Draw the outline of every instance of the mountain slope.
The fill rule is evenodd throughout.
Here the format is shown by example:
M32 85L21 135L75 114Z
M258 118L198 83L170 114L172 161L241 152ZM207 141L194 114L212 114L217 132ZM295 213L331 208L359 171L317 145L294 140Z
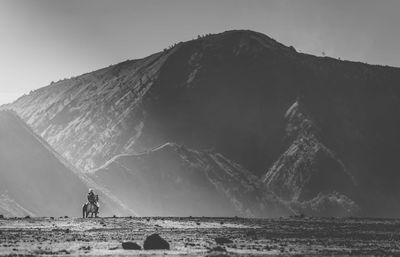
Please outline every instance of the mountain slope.
M66 215L81 216L81 206L86 200L86 196L88 189L88 184L98 188L94 183L90 183L90 179L86 179L83 175L75 173L66 166L57 154L52 152L50 147L33 133L16 115L8 111L0 111L0 161L1 165L0 172L0 210L3 214L21 216L25 215L46 216L62 216ZM125 209L101 192L99 192L103 202L102 211L109 214L111 210L123 213L128 213Z
M20 98L16 104L12 107L28 124L60 153L77 167L84 169L90 169L98 166L116 154L128 150L140 135L143 122L139 117L143 114L138 106L138 102L152 84L158 73L159 66L164 62L169 54L156 54L142 60L128 61L71 79L61 81L35 91L25 97Z
M35 214L26 209L22 206L20 205L12 199L7 195L3 193L0 197L0 214L4 216L5 217L13 217L34 216Z
M28 124L60 153L77 167L87 171L101 166L114 156L121 154L135 154L168 142L176 142L195 150L212 149L260 177L277 178L265 184L269 187L284 185L282 179L291 171L297 174L300 169L311 175L309 184L299 179L293 180L290 187L302 189L292 193L290 200L302 199L302 203L314 204L336 199L347 206L354 200L364 215L395 216L400 213L396 203L400 201L400 190L397 185L399 164L397 160L400 144L400 87L400 69L338 60L326 57L317 57L299 53L292 47L287 47L260 33L249 31L229 31L178 44L170 49L139 60L128 61L67 80L60 81L26 95L7 107L16 111ZM299 136L288 136L286 130L288 125L285 114L298 98L307 114L299 119L311 119L319 132ZM320 175L331 172L340 176L331 188ZM288 200L287 196L276 193L278 197ZM306 198L299 197L309 190ZM283 188L273 190L277 192L287 189ZM302 170L296 164L306 166ZM282 163L286 168L277 168ZM323 195L316 199L320 191Z
M343 162L329 149L324 144L320 142L319 136L320 130L314 122L308 115L303 106L302 102L299 98L288 110L285 116L288 124L286 130L291 143L286 151L281 155L264 176L263 181L269 189L295 209L303 213L312 214L341 216L354 215L360 210L355 201L351 199L356 191L356 182L353 176L347 171Z
M112 159L104 166L94 171L90 176L98 183L104 185L131 208L138 210L140 215L187 216L203 215L208 216L234 216L257 217L272 217L289 213L286 207L264 189L258 178L242 167L234 163L217 153L196 151L172 143L168 143L157 148L138 155L119 155Z

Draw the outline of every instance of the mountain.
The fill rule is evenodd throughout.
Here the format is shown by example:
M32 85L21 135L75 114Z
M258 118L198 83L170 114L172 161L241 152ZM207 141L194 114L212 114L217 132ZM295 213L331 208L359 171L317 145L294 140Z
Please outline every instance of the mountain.
M143 59L128 61L66 80L59 81L48 86L34 91L5 107L14 110L60 154L81 170L88 171L101 167L114 156L123 155L135 156L170 141L184 146L190 151L201 152L211 149L230 162L238 164L262 181L261 191L265 190L294 211L325 215L346 215L399 216L400 191L397 185L399 165L397 160L400 144L400 87L400 69L340 60L328 57L318 57L297 52L294 48L285 46L263 34L245 30L210 35L176 45ZM131 163L127 170L137 170L137 165ZM123 173L115 168L115 174Z
M92 172L91 177L99 184L107 185L108 189L131 208L137 210L139 215L150 216L156 214L162 214L168 216L196 216L200 214L206 216L233 216L256 217L269 217L282 215L288 213L288 209L269 193L263 186L259 179L241 166L231 161L220 154L210 151L197 151L172 143L168 143L140 154L130 155L118 155L111 160L102 167Z
M13 113L9 111L0 111L0 203L0 214L7 216L23 216L27 215L36 216L81 216L81 209L82 205L86 200L86 195L88 190L88 186L92 186L96 189L100 189L94 182L87 178L82 174L77 174L66 165L61 157L56 153L51 150L50 146L32 132L30 128ZM127 214L129 211L112 198L109 193L105 193L98 191L102 200L101 211L105 213L113 213L117 212Z
M270 145L278 145L281 140L273 135L282 134L283 118L280 113L285 111L296 94L290 91L288 85L297 81L285 75L275 65L274 61L281 62L281 55L290 57L296 53L264 35L247 31L235 31L178 44L170 49L139 60L128 61L70 79L57 82L32 92L16 101L9 107L16 111L32 128L60 153L77 167L86 171L99 167L115 155L123 153L137 153L160 145L166 142L184 143L191 148L198 149L214 148L243 164L249 169L261 175L269 162L273 161L280 150ZM289 70L294 69L290 63L281 63ZM273 125L268 119L279 122ZM275 106L276 110L269 108L271 104Z

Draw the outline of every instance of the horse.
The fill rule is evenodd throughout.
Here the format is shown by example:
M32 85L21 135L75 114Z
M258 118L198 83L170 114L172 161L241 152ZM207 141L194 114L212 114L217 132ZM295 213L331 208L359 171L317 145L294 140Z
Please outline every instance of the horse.
M88 218L90 212L92 218L94 213L96 218L97 216L98 218L98 213L99 207L95 204L88 202L89 203L85 203L82 207L82 210L83 218ZM96 195L96 201L98 204L98 195Z

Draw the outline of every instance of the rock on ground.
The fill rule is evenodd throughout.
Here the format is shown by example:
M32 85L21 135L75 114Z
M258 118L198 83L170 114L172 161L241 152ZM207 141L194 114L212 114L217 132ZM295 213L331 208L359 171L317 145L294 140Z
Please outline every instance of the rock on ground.
M134 242L133 242L127 241L129 242L123 242L122 244L122 248L126 250L140 250L142 249L141 246Z
M153 234L149 236L148 236L144 242L144 248L145 250L158 249L165 249L169 250L170 248L170 246L168 242L162 238L157 234Z

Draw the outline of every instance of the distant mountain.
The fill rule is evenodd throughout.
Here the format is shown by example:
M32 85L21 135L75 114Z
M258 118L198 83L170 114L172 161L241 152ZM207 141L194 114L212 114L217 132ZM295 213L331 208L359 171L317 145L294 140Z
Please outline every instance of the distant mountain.
M87 171L101 167L114 156L125 154L133 156L168 142L173 142L199 154L209 148L231 163L235 163L256 176L266 190L295 212L303 212L315 215L347 215L396 216L400 214L400 190L397 185L399 165L397 160L400 146L400 69L396 68L370 65L299 53L292 47L287 47L260 33L241 30L211 35L179 44L143 59L128 61L47 86L22 97L7 107L14 110L58 152L80 169ZM146 164L131 164L126 170L146 170ZM97 173L103 175L123 172L110 164L109 170ZM159 210L154 206L146 206L147 210ZM115 186L103 185L115 190Z
M88 190L88 186L92 186L99 191L100 187L82 174L77 174L66 165L60 156L56 153L52 151L50 146L35 135L28 126L14 114L8 111L0 111L0 214L7 216L23 216L27 215L36 216L81 216L81 208L83 203L86 202L86 195ZM107 192L98 191L102 200L102 214L109 213L113 213L128 214L130 210L124 207Z

